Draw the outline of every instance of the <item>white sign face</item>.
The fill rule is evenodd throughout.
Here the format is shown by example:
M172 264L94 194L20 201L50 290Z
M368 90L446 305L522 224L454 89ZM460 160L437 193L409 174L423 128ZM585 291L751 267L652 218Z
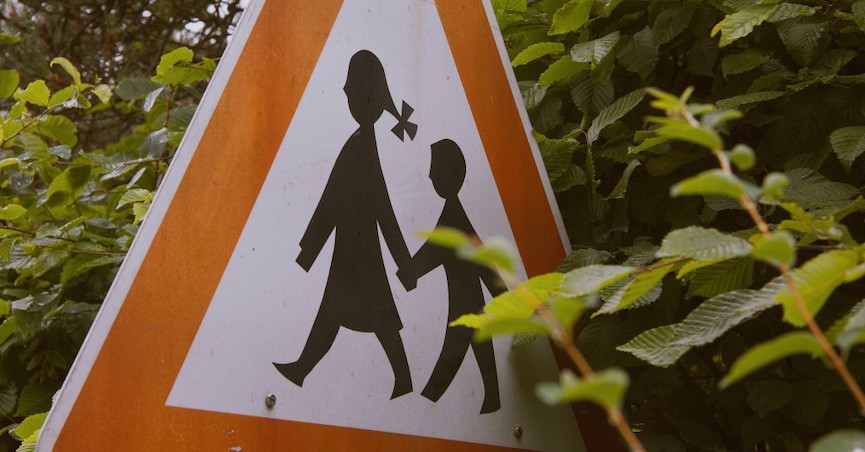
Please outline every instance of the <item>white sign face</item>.
M491 296L487 274L443 261L438 254L422 252L425 240L415 233L443 224L472 228L481 237L499 236L514 239L435 5L432 1L347 0L343 5L239 241L166 402L169 406L541 450L575 450L584 447L570 406L546 407L533 395L536 382L557 379L558 370L546 340L512 350L507 337L483 345L469 345L464 334L446 325L459 311L476 312ZM276 405L269 409L263 401L271 393L276 396ZM520 441L512 433L517 424L525 431ZM461 157L464 161L465 181L460 181ZM255 128L239 120L237 127Z

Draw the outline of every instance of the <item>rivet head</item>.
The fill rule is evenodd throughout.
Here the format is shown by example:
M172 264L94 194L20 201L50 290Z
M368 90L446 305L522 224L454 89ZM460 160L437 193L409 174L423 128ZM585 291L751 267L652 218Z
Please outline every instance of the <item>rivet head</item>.
M513 429L513 433L516 439L521 439L523 435L523 429L519 424L515 425Z
M268 408L272 408L275 406L277 398L274 394L271 393L267 395L265 399L265 403Z

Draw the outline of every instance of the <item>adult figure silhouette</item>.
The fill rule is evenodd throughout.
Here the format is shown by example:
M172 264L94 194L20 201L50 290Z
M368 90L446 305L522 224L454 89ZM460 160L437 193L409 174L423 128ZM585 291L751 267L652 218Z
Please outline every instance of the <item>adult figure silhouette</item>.
M335 231L333 256L321 304L308 339L297 361L285 364L273 363L277 370L286 378L299 386L316 365L329 351L341 327L356 331L374 333L384 349L394 374L395 381L391 399L412 392L411 376L401 335L402 324L392 295L384 265L379 237L380 231L394 260L400 268L410 264L411 258L393 210L380 163L374 126L385 110L399 120L393 131L402 141L405 133L414 138L417 126L407 121L412 109L404 101L401 115L396 109L386 81L384 69L379 59L369 50L360 50L350 59L345 88L349 111L360 126L348 139L340 152L312 218L300 242L301 251L295 261L308 272L331 233ZM407 279L402 281L407 290L413 290L417 280Z

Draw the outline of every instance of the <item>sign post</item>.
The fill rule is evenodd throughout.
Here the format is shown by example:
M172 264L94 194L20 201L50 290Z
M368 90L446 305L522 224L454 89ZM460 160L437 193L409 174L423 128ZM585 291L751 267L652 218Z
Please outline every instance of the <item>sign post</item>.
M448 328L447 323L463 313L475 312L502 289L492 272L454 258L452 252L425 243L415 232L448 225L482 237L499 236L512 241L519 253L522 278L551 271L563 257L568 244L489 4L476 0L335 0L307 1L252 1L203 99L171 167L43 429L38 450L489 450L583 450L582 440L571 408L542 406L532 391L537 381L556 379L558 370L546 340L513 350L506 338L476 345L468 329Z

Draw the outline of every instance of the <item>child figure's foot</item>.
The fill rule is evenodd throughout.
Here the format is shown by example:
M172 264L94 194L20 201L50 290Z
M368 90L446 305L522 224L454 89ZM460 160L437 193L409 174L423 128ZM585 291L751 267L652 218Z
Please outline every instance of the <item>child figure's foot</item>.
M287 363L283 364L277 363L273 363L274 367L287 379L299 387L302 387L303 382L305 378L306 374L301 371L298 367L297 362Z
M401 396L409 393L413 391L413 388L410 380L396 381L391 397L391 400Z
M500 399L497 397L485 397L480 413L480 414L484 414L494 412L501 408Z

